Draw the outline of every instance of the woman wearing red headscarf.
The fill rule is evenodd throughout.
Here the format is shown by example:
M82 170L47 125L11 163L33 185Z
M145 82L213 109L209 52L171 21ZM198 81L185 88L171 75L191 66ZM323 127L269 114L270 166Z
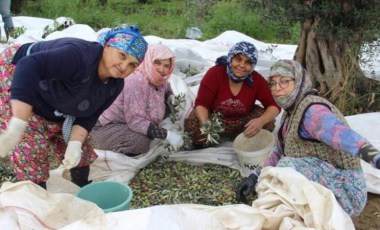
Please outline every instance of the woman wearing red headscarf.
M140 154L148 151L151 140L157 138L165 140L175 147L180 147L183 143L182 137L174 131L167 130L159 126L165 115L167 97L173 94L168 80L174 69L174 55L169 48L161 44L149 45L149 47L143 62L135 71L132 75L125 79L124 87L122 92L114 102L100 117L94 129L92 130L91 135L97 143L99 148L105 150L109 150L131 156Z

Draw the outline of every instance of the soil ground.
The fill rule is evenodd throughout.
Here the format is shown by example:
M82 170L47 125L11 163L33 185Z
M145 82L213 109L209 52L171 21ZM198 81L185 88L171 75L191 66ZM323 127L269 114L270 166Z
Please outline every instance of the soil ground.
M355 226L357 230L379 230L380 228L380 195L379 195L368 193L368 200L364 210L363 211L360 216L357 217L353 219L354 221Z

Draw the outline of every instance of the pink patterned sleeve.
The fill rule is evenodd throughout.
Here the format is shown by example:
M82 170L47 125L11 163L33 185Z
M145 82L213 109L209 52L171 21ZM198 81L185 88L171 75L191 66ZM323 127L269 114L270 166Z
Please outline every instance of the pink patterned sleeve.
M330 146L335 149L340 150L351 153L352 155L357 156L360 147L364 144L368 142L367 140L349 127L344 124L337 118L335 114L331 112L329 108L324 105L318 104L311 106L307 109L303 118L301 125L300 133L302 137L310 139L314 139L322 142Z
M276 166L283 154L281 149L280 147L280 143L278 139L276 139L276 144L274 148L271 152L268 157L259 167L255 169L255 172L252 172L257 176L259 176L261 172L262 169L267 166Z
M263 166L263 167L270 166L276 166L278 162L281 158L282 154L283 155L281 150L278 146L277 143L267 159L264 161Z
M146 112L146 107L148 103L148 99L149 85L148 81L143 75L141 71L135 71L132 76L130 76L125 79L125 83L123 91L124 101L124 114L127 125L128 124L129 128L136 132L146 135L147 131L150 121Z

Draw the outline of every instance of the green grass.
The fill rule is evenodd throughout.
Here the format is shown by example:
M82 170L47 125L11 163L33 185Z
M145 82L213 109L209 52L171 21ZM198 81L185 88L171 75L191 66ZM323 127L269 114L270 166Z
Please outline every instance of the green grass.
M67 0L63 1L59 0L25 0L24 4L19 15L30 16L54 19L58 17L64 16L73 18L77 23L89 25L96 30L107 27L113 27L120 24L134 24L138 25L144 35L154 35L159 37L176 39L185 38L187 27L197 27L201 29L203 33L201 40L209 39L217 36L227 30L234 30L245 34L256 39L266 42L291 43L297 43L299 35L299 24L289 28L289 32L293 35L291 39L285 39L277 37L278 33L277 28L273 23L263 20L259 10L254 12L249 10L236 0L225 1L207 0L150 0L148 4L142 4L135 0L108 0L107 4L103 6L98 3L98 0Z

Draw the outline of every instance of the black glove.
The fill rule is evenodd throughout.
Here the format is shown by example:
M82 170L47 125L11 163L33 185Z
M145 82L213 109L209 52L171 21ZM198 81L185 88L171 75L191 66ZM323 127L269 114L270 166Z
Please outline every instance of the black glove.
M152 139L156 138L164 140L167 138L167 130L151 123L150 123L147 131L147 135L150 139L154 140Z
M371 144L367 143L363 145L362 145L360 149L359 148L359 153L362 159L367 162L369 163L378 169L380 168L380 152Z
M246 200L246 196L247 196L254 191L256 185L258 180L258 176L254 175L256 174L252 174L248 177L243 179L239 185L236 191L236 198L237 202L244 201Z

